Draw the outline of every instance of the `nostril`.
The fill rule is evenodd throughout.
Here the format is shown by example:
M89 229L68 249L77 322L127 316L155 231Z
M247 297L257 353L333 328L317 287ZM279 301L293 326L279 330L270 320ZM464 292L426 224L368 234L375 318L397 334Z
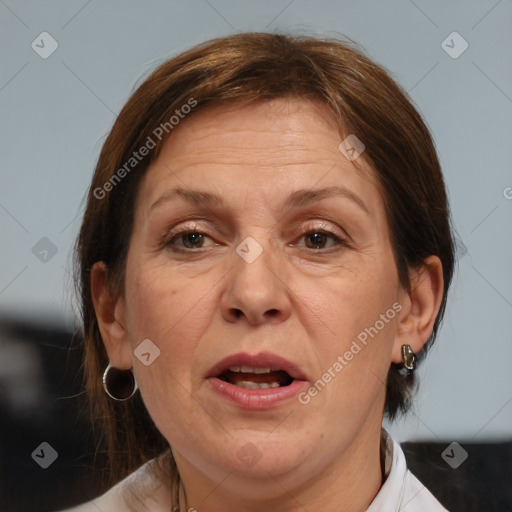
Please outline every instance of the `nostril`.
M279 315L279 310L275 309L271 309L266 312L265 315L269 317L275 317ZM232 310L234 317L238 319L239 318L244 315L243 311L239 309L233 308Z

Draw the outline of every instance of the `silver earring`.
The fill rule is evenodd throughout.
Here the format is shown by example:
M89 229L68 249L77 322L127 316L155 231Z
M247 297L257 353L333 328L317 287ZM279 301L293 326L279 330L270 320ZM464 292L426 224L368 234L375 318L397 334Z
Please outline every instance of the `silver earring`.
M117 401L125 401L131 398L135 393L138 388L132 368L128 370L124 370L112 367L110 361L104 372L102 382L103 380L103 387L107 395L111 398Z
M402 349L403 369L402 367L403 373L408 374L415 370L415 354L412 349L410 345L404 344L401 348Z

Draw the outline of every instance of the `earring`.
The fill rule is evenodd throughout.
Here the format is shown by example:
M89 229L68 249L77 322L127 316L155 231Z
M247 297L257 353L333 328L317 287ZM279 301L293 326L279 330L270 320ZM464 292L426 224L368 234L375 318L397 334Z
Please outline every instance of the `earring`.
M403 367L404 373L409 374L414 370L415 360L415 355L410 345L402 345L401 350L402 348Z
M103 388L108 396L117 401L125 401L131 398L138 388L132 368L128 370L124 370L112 367L109 361L109 363L103 374Z

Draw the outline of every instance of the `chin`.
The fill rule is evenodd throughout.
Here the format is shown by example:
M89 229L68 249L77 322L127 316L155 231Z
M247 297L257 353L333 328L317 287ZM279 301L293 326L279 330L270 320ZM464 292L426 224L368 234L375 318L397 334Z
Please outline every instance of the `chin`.
M269 475L275 477L283 476L306 462L308 449L314 452L314 446L310 446L305 442L300 442L300 437L295 433L272 434L270 430L264 433L260 432L255 435L242 436L232 443L232 448L225 446L219 448L220 456L228 471L235 471L241 475L253 478L263 478L268 479Z

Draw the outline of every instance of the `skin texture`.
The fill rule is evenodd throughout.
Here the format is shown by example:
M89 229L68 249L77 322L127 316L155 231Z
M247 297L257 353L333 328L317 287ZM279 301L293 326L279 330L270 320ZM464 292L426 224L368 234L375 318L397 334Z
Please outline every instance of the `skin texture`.
M362 155L354 166L337 148L342 139L326 105L298 99L282 99L240 107L209 107L180 122L143 179L137 200L135 222L127 259L125 296L109 296L104 265L97 262L92 273L93 298L102 335L112 366L133 369L147 409L172 448L183 482L188 507L201 511L324 510L362 511L370 504L382 484L379 456L379 442L385 396L385 380L391 362L401 362L401 345L410 344L416 353L429 338L442 296L442 269L438 257L430 256L422 268L411 272L413 289L410 295L400 286L392 251L382 195ZM213 390L205 378L211 366L232 353L271 351L299 365L311 386L345 353L360 333L373 325L397 302L402 308L309 403L303 405L296 398L266 411L244 411L228 403ZM346 195L326 198L289 209L283 203L297 189L318 189L340 185L358 197L368 211ZM153 204L175 186L219 194L225 205L193 205L178 197ZM132 352L146 338L160 348L160 356L147 367ZM249 264L235 250L250 235L264 251ZM249 466L237 455L247 443L260 460ZM203 239L175 235L180 231L204 233ZM347 243L337 243L335 238L311 234L328 230Z

